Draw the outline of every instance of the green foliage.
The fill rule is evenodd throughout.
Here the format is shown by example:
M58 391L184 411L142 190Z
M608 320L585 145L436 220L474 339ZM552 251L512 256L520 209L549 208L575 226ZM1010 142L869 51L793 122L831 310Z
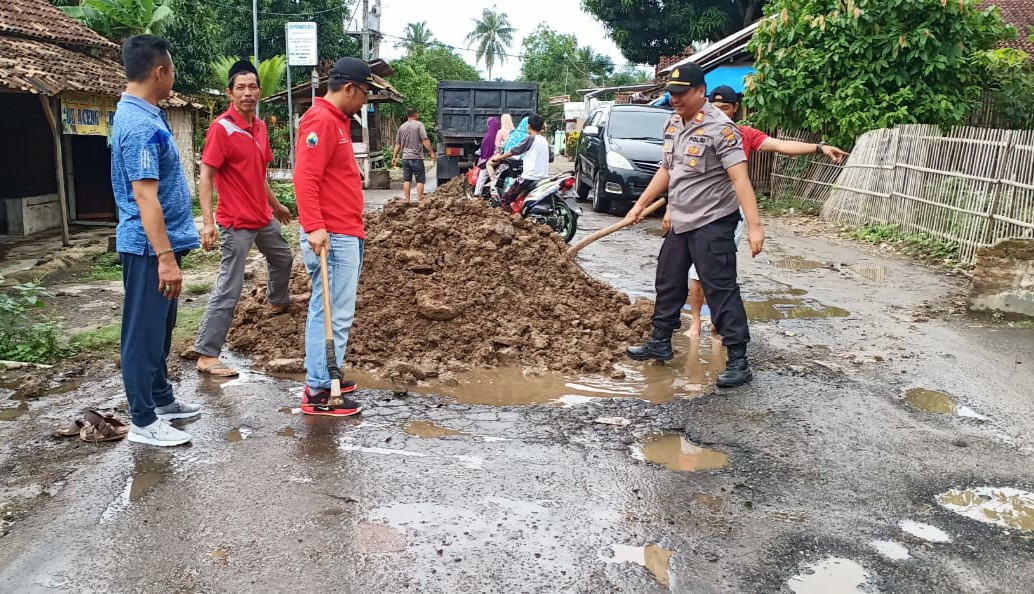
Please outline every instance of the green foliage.
M633 62L655 64L659 62L661 57L681 55L685 48L701 41L720 39L748 25L760 17L765 0L582 0L583 9L603 23L611 37L627 59Z
M207 251L196 249L186 254L182 259L180 263L181 270L193 270L218 268L221 257L219 250Z
M566 140L565 155L570 158L574 157L577 149L580 137L580 132L575 132L570 134L569 134Z
M173 22L175 17L170 0L83 0L76 6L64 6L58 7L66 14L82 23L110 40L120 43L129 37L141 34L150 34L161 35Z
M293 184L289 182L271 182L270 186L279 202L289 209L293 216L297 216L297 207Z
M907 234L903 232L899 224L883 225L869 224L863 226L848 233L848 237L861 241L878 245L886 244L893 247L900 252L931 263L952 265L958 261L958 255L959 247L957 243L923 233L915 234Z
M118 280L122 279L122 268L117 254L112 252L104 252L95 258L91 267L89 274L89 278L96 280Z
M276 55L260 62L257 68L259 83L262 93L262 97L266 97L282 90L287 64L286 55ZM240 59L232 56L219 56L210 63L212 82L217 84L219 89L229 89L229 69ZM254 59L249 56L249 60L254 64Z
M60 345L60 325L42 313L45 297L51 296L37 281L13 286L0 293L0 359L38 363L47 363L63 355Z
M425 20L417 23L409 23L406 27L404 39L396 44L395 48L406 49L406 57L412 57L423 52L436 41L433 35L429 29Z
M96 354L102 351L108 351L117 348L120 342L121 336L121 324L116 322L93 330L73 335L69 342L69 350L75 353L91 352Z
M476 45L476 62L484 61L488 74L488 78L492 80L492 70L497 60L503 64L506 60L506 53L513 42L513 34L516 30L511 26L507 13L500 13L494 6L490 9L484 9L480 19L474 19L475 23L474 29L467 35L466 40L469 44Z
M780 198L767 196L758 193L756 197L759 208L767 214L774 216L780 216L788 214L799 214L813 216L818 215L821 209L820 205L812 202L803 201L795 199L791 196L785 196Z
M753 111L752 121L767 129L787 128L827 134L834 145L851 146L857 136L869 130L909 123L926 123L947 127L961 124L975 106L987 81L977 56L1011 34L1013 29L1002 21L996 9L979 10L977 0L823 0L769 0L765 12L770 18L759 26L749 46L756 55L756 72L748 85L745 102Z
M985 70L991 91L990 98L997 114L1007 128L1030 128L1034 119L1034 60L1024 52L1009 48L1000 48L978 53L976 59Z
M212 283L208 282L203 283L193 283L185 285L184 289L187 294L195 296L205 294L211 291L213 287Z
M176 66L176 78L175 89L179 92L196 95L210 88L209 71L207 65L214 59L221 34L221 27L215 11L207 0L168 0L176 16L172 23L163 31L163 35L169 41Z

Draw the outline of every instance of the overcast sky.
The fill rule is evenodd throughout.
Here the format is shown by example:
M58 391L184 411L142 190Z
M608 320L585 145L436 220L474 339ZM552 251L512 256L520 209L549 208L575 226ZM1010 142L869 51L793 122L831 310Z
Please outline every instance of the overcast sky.
M591 46L598 52L610 57L619 68L628 62L607 35L602 24L580 9L580 0L519 0L508 2L493 2L489 0L469 0L447 3L440 0L382 0L383 12L381 30L385 35L403 37L407 23L426 21L430 30L438 41L461 48L466 48L465 36L474 28L474 17L480 17L482 10L497 5L500 11L506 13L515 31L513 45L507 53L519 56L524 37L532 32L541 21L559 33L575 35L580 46ZM497 60L492 77L517 78L521 67L519 58L511 57L501 64ZM381 57L390 60L401 56L403 51L393 47L399 40L386 36L381 43ZM472 66L475 61L475 51L459 50L459 54ZM488 74L482 63L476 64L484 77Z

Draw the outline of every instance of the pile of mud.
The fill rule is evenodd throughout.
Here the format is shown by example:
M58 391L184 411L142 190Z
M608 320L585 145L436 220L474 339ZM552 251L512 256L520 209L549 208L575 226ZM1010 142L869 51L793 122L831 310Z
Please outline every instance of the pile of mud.
M366 216L367 241L354 325L348 346L348 364L379 369L391 379L410 381L478 367L518 366L559 371L598 372L608 370L630 341L638 340L649 332L653 303L643 298L632 304L627 296L588 276L566 254L564 241L547 227L491 208L483 202L434 194L420 204L392 201L380 212ZM242 298L229 339L230 346L253 357L257 363L279 371L296 371L303 352L303 337L306 312L303 304L287 314L272 316L265 307L265 286L255 285ZM292 281L292 293L309 292L309 278L298 268Z

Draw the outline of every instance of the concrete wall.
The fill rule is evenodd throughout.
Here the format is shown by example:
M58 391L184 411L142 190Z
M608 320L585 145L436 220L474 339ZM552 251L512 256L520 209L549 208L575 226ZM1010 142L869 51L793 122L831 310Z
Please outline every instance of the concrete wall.
M980 248L977 253L974 271L972 288L969 298L969 308L974 311L1000 311L1006 313L1034 317L1034 239L1008 239L1000 241L992 247Z
M196 194L196 178L198 174L194 150L194 125L193 110L178 108L166 110L167 117L179 151L181 163L188 182L189 188L192 194Z
M61 209L57 193L46 195L0 200L3 203L8 234L13 235L27 236L42 231L61 227Z

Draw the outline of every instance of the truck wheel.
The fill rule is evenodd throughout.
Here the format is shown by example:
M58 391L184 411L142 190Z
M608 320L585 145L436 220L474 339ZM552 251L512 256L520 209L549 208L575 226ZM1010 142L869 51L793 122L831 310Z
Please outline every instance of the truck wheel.
M592 205L593 211L599 213L609 213L611 206L610 198L605 195L605 186L603 180L597 172L594 184L595 190Z

